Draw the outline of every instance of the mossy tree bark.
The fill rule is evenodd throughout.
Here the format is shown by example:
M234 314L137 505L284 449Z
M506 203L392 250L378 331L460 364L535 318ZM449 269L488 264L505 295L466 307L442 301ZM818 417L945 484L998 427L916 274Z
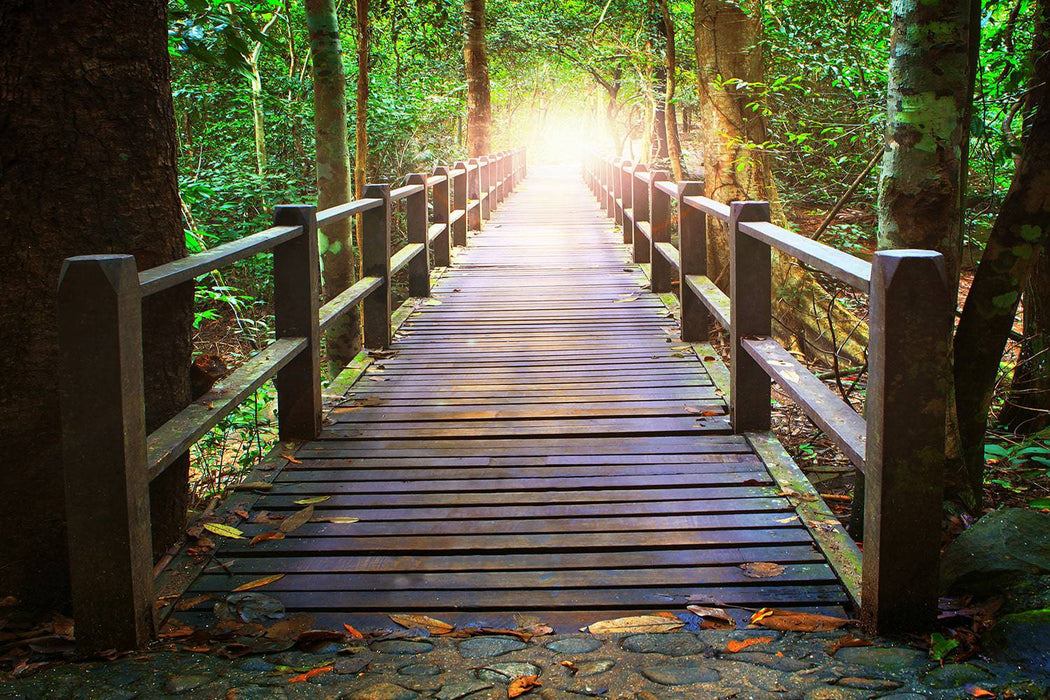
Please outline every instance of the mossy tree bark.
M1023 339L1007 402L1000 416L1000 422L1020 434L1032 434L1043 430L1050 426L1050 250L1045 242L1042 251L1033 267L1023 297L1024 312Z
M319 210L352 200L347 123L346 76L335 0L304 0L310 38L315 110L316 174ZM325 300L332 299L357 280L357 266L351 221L346 220L325 227L319 234ZM361 324L359 310L355 307L333 324L325 336L327 359L330 374L336 374L352 360L361 349Z
M371 37L371 27L369 17L369 0L356 0L355 17L357 64L355 114L355 147L354 190L357 197L362 197L367 178L367 168L369 153L369 147L367 125Z
M1021 156L1010 188L997 217L965 303L954 341L956 403L963 459L963 473L951 481L968 507L980 509L985 459L983 449L985 431L1000 364L1022 294L1027 292L1033 308L1025 308L1026 330L1032 331L1016 383L1021 398L1030 390L1046 389L1050 360L1047 356L1047 329L1044 323L1049 296L1041 296L1050 286L1045 277L1046 247L1050 238L1050 48L1050 3L1042 2L1032 51L1035 61L1028 97L1028 118ZM1044 261L1042 280L1032 277L1040 260ZM1046 395L1033 394L1033 398L1047 402ZM1021 406L1030 403L1024 398L1019 399ZM1046 414L1034 412L1045 420Z
M0 258L5 273L0 279L0 299L6 312L0 328L0 434L9 450L2 463L4 511L7 517L0 572L0 589L30 604L51 605L63 602L68 590L62 467L59 451L57 386L64 378L55 374L57 280L64 257L102 253L133 253L140 271L186 255L177 181L175 125L167 41L167 4L159 0L116 0L105 3L6 3L0 14L0 38L5 50L0 66ZM192 282L148 298L142 310L147 430L154 430L189 403L192 336ZM182 458L151 484L151 512L155 552L164 551L183 531L186 519L188 459Z
M768 156L760 145L768 138L763 114L749 106L761 100L750 88L738 89L739 83L753 84L764 81L764 68L761 47L762 25L740 5L723 0L696 0L694 12L694 28L698 78L706 196L721 202L756 199L770 201L775 222L786 223L771 172ZM788 256L774 255L773 296L774 333L782 343L819 362L830 363L835 355L859 365L863 361L867 340L867 326L831 297L813 275ZM729 245L724 226L709 227L708 274L724 291L729 285Z
M664 35L666 42L665 64L666 68L665 117L665 126L667 149L667 155L670 161L671 169L674 180L679 181L683 180L683 172L681 164L681 145L675 107L673 101L677 86L677 58L675 42L676 33L673 20L668 7L667 0L659 0Z
M467 84L467 149L469 157L477 157L491 153L491 136L492 120L489 70L485 36L486 32L485 0L464 0L464 59Z

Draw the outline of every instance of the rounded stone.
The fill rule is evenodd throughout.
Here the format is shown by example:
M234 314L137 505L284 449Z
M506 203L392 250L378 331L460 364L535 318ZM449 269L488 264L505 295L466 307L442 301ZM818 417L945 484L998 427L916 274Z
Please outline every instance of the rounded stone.
M927 655L919 650L908 648L886 647L848 647L839 650L836 655L837 660L844 663L861 666L871 670L890 672L899 672L923 665L927 660Z
M213 677L209 675L177 675L171 677L165 684L164 691L169 694L179 694L191 691L204 685L212 681Z
M774 670L792 673L814 668L815 664L785 656L778 656L772 653L752 652L740 652L729 655L722 656L726 659L755 665Z
M853 677L843 677L838 680L838 686L869 691L879 691L883 692L898 689L902 684L892 680L877 678Z
M1019 665L1027 669L1050 674L1050 609L1004 615L983 638L983 649L998 660Z
M525 648L527 644L517 638L496 636L483 636L469 638L460 643L458 648L461 655L467 658L479 658L494 657Z
M501 683L507 685L514 679L522 676L539 675L540 669L533 664L525 662L503 662L493 664L477 669L476 675L479 680Z
M434 676L438 675L442 672L441 668L433 664L427 663L416 663L409 664L398 669L398 673L408 676Z
M641 669L642 675L653 682L667 686L674 686L701 683L712 683L720 681L720 674L716 671L705 667L697 663L679 662L651 665Z
M677 632L673 633L649 633L630 636L624 639L621 643L622 648L626 651L638 653L654 653L672 656L683 656L701 653L705 649L705 645L693 634L685 632Z
M402 655L404 656L428 653L434 649L434 644L428 641L396 639L394 640L387 640L378 642L372 645L373 650L381 653L395 655Z
M563 654L583 654L593 652L602 646L602 642L592 637L569 637L553 641L547 644L546 648L556 653Z
M348 700L414 700L420 697L418 693L394 684L383 682L359 690L347 696Z
M437 700L461 700L479 692L493 688L492 683L488 683L481 681L465 681L445 685L433 696Z
M576 677L585 677L597 675L605 672L613 668L616 664L614 661L606 659L600 659L583 662L575 665Z
M811 689L804 695L804 700L859 700L868 698L869 695L861 691L844 688L826 687Z
M990 681L994 678L991 673L975 665L967 663L949 664L942 667L937 667L926 673L923 677L923 682L930 687L939 689L946 688L957 688L972 684L976 684Z
M264 659L256 657L247 659L241 662L237 666L237 668L243 671L252 672L263 672L263 673L271 671L275 668L274 664L269 662Z

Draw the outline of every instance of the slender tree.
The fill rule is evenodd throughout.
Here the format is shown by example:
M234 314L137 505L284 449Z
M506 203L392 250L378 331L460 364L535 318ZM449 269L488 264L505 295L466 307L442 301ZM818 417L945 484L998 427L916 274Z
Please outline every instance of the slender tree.
M134 254L139 269L150 268L186 254L176 175L176 146L167 39L167 3L160 0L115 0L105 3L6 3L0 13L0 39L5 49L0 68L0 259L5 273L0 279L0 300L5 311L0 330L0 433L9 449L3 463L3 506L7 518L0 571L0 589L31 603L59 602L68 590L61 461L57 441L57 386L64 378L55 374L57 280L63 258L109 252ZM157 428L188 403L193 288L191 282L145 300L143 323L147 430ZM155 551L167 548L185 527L188 459L179 460L153 483L151 505Z
M369 148L367 126L371 33L369 17L369 0L356 0L355 9L355 18L357 62L355 115L355 155L354 184L356 196L362 195L367 178L368 150Z
M467 84L467 150L470 157L485 155L491 151L491 129L492 125L491 102L488 59L486 45L486 31L485 0L464 0L464 59Z
M666 66L665 117L665 126L667 150L673 176L676 181L680 181L684 178L681 162L681 145L674 101L677 84L677 58L675 42L676 38L674 22L668 6L668 0L659 0L660 11L664 29L663 34L666 40L665 62Z
M305 0L306 19L309 29L314 83L316 155L316 178L318 194L318 207L322 209L352 200L347 124L346 77L335 0ZM324 298L331 300L357 280L357 268L351 221L346 220L325 227L320 234L324 290ZM332 326L326 335L326 349L330 374L336 374L350 362L361 349L360 315L355 307Z
M1034 63L1028 96L1028 116L1022 153L1010 187L995 222L968 295L954 340L956 405L965 473L952 481L965 503L975 510L981 506L984 464L984 436L999 367L1023 291L1048 289L1045 274L1041 280L1033 276L1039 261L1044 259L1050 233L1050 2L1041 2L1039 6L1033 49ZM1026 323L1031 318L1032 341L1022 358L1029 366L1020 376L1022 390L1046 388L1046 327L1038 328L1039 320L1044 320L1050 296L1028 295L1034 304L1025 310Z

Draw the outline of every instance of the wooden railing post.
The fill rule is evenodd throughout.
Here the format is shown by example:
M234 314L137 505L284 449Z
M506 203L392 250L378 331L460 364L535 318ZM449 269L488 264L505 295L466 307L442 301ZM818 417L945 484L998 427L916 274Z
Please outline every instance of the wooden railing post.
M634 263L641 263L650 262L649 251L649 245L645 237L638 229L638 222L649 222L649 185L640 175L648 172L648 167L644 164L640 163L634 166L630 180L632 191L631 201L632 211L632 225L629 232L625 229L625 243L632 245Z
M492 204L492 173L491 168L492 164L490 156L482 156L479 160L480 183L479 187L481 203L480 207L482 220L487 220L491 218Z
M656 248L656 243L671 243L671 210L670 195L656 187L657 182L669 180L669 171L659 170L652 172L649 187L649 212L651 235L649 255L651 263L651 290L655 293L671 292L672 280L675 276L676 271L674 267Z
M683 342L702 342L708 340L713 319L707 307L696 294L687 292L685 278L690 275L707 275L707 217L705 213L683 202L684 197L702 195L704 191L703 183L691 181L677 183L677 197L680 262L680 275L681 333Z
M623 160L619 167L620 190L621 204L621 223L623 231L623 239L625 244L630 244L632 240L629 228L632 224L627 211L632 208L633 183L633 164L628 160Z
M612 161L613 201L613 213L612 217L616 225L623 226L623 211L625 207L623 181L623 174L624 160L617 158Z
M453 209L463 211L463 215L452 225L452 246L467 246L468 212L466 211L469 197L469 175L467 162L459 161L452 168L462 172L454 177L453 188Z
M771 424L771 379L762 366L748 354L740 342L746 337L771 335L771 246L741 232L739 223L743 221L768 221L770 209L767 202L739 201L730 203L729 235L731 266L730 288L731 310L730 316L731 370L730 414L733 430L737 433L768 430Z
M426 297L430 295L428 227L428 195L427 176L422 173L414 173L407 176L406 185L422 185L422 191L408 196L406 200L407 243L421 243L424 247L423 253L416 255L408 264L409 297Z
M469 201L479 203L471 209L467 211L466 215L467 221L467 228L470 230L481 230L482 219L480 199L481 187L481 167L479 159L473 158L467 162L472 169L467 172L468 177L467 196ZM462 245L466 245L466 238L464 238Z
M438 182L432 187L433 197L433 220L435 224L445 224L444 229L433 241L433 258L435 267L446 267L450 265L451 259L451 239L449 223L451 209L449 168L445 166L436 166L432 174L437 177L445 177L443 181Z
M279 438L283 440L311 440L320 433L322 414L320 371L319 295L319 261L315 207L310 205L282 205L274 208L274 225L302 226L303 234L273 248L275 338L305 337L308 346L278 372L275 381L278 398Z
M498 185L497 194L497 204L501 204L504 200L507 194L508 160L508 155L506 151L501 151L497 157L497 181Z
M616 205L615 200L616 196L615 189L615 179L614 177L616 164L614 160L605 160L603 169L605 176L605 180L606 188L604 205L607 217L614 220L616 213Z
M362 214L361 246L362 276L374 276L382 279L381 285L366 296L362 303L364 347L371 349L384 349L389 346L391 337L392 289L390 277L391 239L391 209L389 184L368 184L364 189L362 198L377 198L382 200L383 204Z
M152 558L144 401L140 290L134 257L125 254L73 257L63 263L58 289L59 389L67 536L78 649L87 652L144 647L154 634Z
M923 630L935 619L938 601L946 414L949 380L948 354L955 299L949 290L943 256L929 250L894 250L875 253L871 266L869 372L865 417L867 423L865 517L862 580L862 618L866 626L881 633Z

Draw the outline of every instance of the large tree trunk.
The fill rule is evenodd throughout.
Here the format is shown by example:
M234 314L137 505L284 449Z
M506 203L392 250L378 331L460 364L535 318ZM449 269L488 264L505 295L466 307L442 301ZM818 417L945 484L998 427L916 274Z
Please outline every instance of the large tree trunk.
M492 124L489 73L486 40L485 0L464 0L464 48L465 72L467 83L467 148L469 157L477 157L491 153L491 128Z
M676 90L676 82L677 60L675 42L675 29L673 20L668 7L667 0L659 0L663 30L663 34L666 40L666 78L665 107L665 128L667 148L667 155L669 159L674 180L679 181L683 180L683 172L681 164L681 146L676 116L676 112L673 100Z
M355 149L354 190L357 197L362 197L367 178L367 169L369 150L367 126L371 36L371 30L369 18L369 0L356 0L355 17L355 26L357 42L357 65L355 116ZM357 223L360 227L360 218Z
M786 223L777 195L767 155L753 146L767 140L766 126L759 112L747 107L758 98L749 88L738 89L732 79L752 84L765 80L761 47L761 23L744 12L739 5L723 0L697 0L695 4L695 43L697 58L706 196L721 202L755 199L770 201L775 222ZM789 257L774 254L773 291L774 332L782 342L816 360L830 364L834 354L857 364L862 363L867 342L867 327L828 295L814 277ZM729 246L724 226L711 226L708 250L708 275L723 289L729 288Z
M186 254L177 183L175 133L167 42L166 3L159 0L115 0L107 3L7 2L0 12L0 40L5 50L0 66L0 190L0 302L5 310L0 332L0 429L7 452L2 462L5 522L0 589L31 603L50 604L63 601L68 592L62 467L59 454L56 358L56 289L61 260L74 255L112 252L134 254L139 270L153 267ZM193 284L184 285L146 300L143 325L147 429L155 429L188 403ZM182 458L151 486L151 503L155 550L167 548L185 527L188 459Z
M964 502L975 511L981 507L984 460L983 448L986 425L1001 359L1016 315L1019 300L1028 287L1033 308L1025 310L1026 322L1031 314L1036 336L1028 347L1027 368L1031 381L1021 372L1021 388L1046 388L1048 359L1046 355L1046 327L1038 328L1039 320L1045 321L1046 306L1050 297L1037 295L1049 286L1045 277L1029 286L1038 260L1044 258L1050 230L1050 45L1050 3L1042 2L1039 8L1039 19L1033 45L1035 61L1028 98L1030 119L1020 161L991 233L966 301L954 341L956 403L964 467L964 473L952 482Z
M319 210L350 201L352 197L347 129L346 79L335 0L305 0L306 19L309 27L314 88L316 152L316 176ZM356 281L357 269L351 221L345 220L325 227L319 235L325 299L329 301ZM359 310L355 307L341 317L326 333L326 349L329 372L334 376L353 359L361 349L361 330Z

